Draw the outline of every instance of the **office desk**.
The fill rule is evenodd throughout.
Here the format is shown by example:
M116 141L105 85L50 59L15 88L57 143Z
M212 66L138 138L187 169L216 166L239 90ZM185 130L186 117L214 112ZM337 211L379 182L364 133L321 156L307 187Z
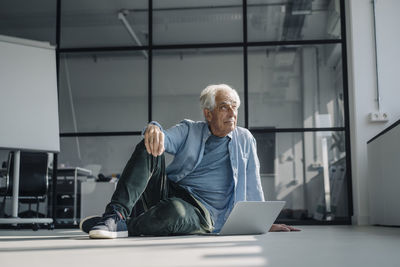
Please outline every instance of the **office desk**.
M57 169L57 175L63 177L73 177L74 183L74 206L73 221L74 225L77 225L77 185L78 177L86 177L91 175L91 171L83 168L77 167L69 167ZM22 224L41 223L45 223L49 224L53 223L53 218L26 218L12 217L10 218L0 218L0 224ZM7 170L0 169L0 174L6 174ZM49 177L53 176L52 175L52 169L49 169ZM13 195L13 199L15 198Z
M78 192L77 185L79 176L80 177L86 177L91 175L92 174L91 170L86 169L79 167L67 167L63 168L58 168L57 171L57 176L60 177L73 177L74 183L74 188L73 193L74 197L73 202L73 216L72 220L74 225L77 225L77 196ZM50 170L50 173L52 173L52 170ZM58 196L54 196L52 197L56 197Z

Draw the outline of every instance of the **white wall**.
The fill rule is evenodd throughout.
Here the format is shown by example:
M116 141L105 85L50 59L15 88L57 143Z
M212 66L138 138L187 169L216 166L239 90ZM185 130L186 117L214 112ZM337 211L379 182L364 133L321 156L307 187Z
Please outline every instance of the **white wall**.
M374 189L370 191L370 223L374 224L394 226L395 225L400 226L400 207L398 204L398 198L400 185L400 181L399 177L400 169L399 161L400 157L400 144L398 141L400 137L400 126L392 128L392 129L371 142L367 144L368 150L368 159L369 181L368 185Z
M400 69L397 64L400 60L400 55L397 48L400 41L400 17L397 13L400 8L400 0L378 0L376 8L377 14L376 18L378 49L380 103L381 110L389 113L391 119L386 123L369 123L367 114L378 110L376 100L376 82L373 25L373 7L370 0L354 0L346 2L346 6L348 53L349 83L350 111L351 144L352 158L353 196L354 211L353 224L369 224L369 213L368 192L374 188L368 188L367 141L394 122L400 119L399 95L398 81L397 77L400 77Z

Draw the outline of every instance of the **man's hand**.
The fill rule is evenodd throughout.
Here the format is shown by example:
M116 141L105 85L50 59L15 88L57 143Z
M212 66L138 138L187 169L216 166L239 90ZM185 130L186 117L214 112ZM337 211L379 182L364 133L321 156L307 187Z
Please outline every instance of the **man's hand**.
M270 229L269 231L272 232L280 232L284 231L282 232L297 231L301 231L300 229L294 228L294 227L283 224L273 224Z
M158 126L151 124L149 124L146 130L145 135L145 146L148 153L154 155L152 156L156 157L160 155L164 152L164 134Z

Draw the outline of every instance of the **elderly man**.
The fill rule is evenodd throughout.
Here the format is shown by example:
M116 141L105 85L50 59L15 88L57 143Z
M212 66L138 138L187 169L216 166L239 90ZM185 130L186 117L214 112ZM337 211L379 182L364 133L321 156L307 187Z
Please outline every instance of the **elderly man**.
M219 232L236 202L241 201L264 201L259 172L259 163L256 151L256 141L249 131L236 125L240 100L236 91L227 85L209 85L200 95L200 102L206 122L198 122L186 120L165 131L158 122L151 122L144 130L144 140L139 143L121 175L115 192L102 217L88 217L81 222L81 229L89 234L90 238L116 238L143 235L174 235ZM289 231L297 229L284 225L273 225L270 231ZM172 162L166 169L165 164L164 151L175 156Z

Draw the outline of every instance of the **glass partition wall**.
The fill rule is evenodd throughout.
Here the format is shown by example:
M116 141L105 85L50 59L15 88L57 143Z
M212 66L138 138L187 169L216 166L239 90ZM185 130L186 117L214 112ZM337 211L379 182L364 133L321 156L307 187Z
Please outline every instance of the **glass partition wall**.
M105 176L120 174L134 147L141 139L141 130L151 120L159 121L166 129L183 119L203 120L198 100L201 90L210 84L227 83L237 90L243 102L239 110L238 125L249 129L256 138L264 193L267 200L285 200L286 204L278 219L279 222L299 224L349 224L352 213L350 155L344 5L343 0L189 0L140 0L136 1L80 0L59 0L56 5L53 1L41 0L46 7L43 11L46 19L37 20L34 16L29 16L29 32L10 17L3 17L8 26L0 29L1 34L48 41L57 46L61 151L56 160L64 166L97 166ZM20 19L22 10L15 16Z

